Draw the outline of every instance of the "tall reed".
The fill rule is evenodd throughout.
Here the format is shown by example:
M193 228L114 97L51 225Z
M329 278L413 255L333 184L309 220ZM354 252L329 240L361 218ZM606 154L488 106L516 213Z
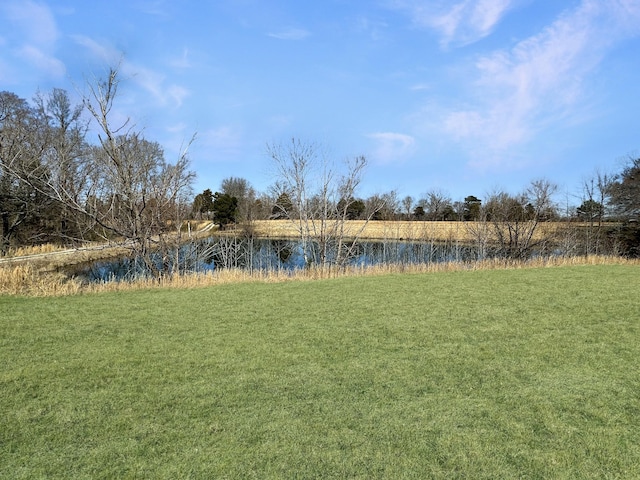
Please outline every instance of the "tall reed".
M350 266L343 268L309 268L293 270L264 270L224 269L158 278L141 278L133 280L110 281L95 283L85 283L76 278L67 278L63 274L44 271L30 264L6 265L0 267L0 295L43 296L55 296L162 288L196 288L233 283L256 282L274 283L289 281L308 281L327 278L400 274L413 274L472 270L539 268L566 266L610 264L640 265L640 259L629 259L613 256L595 256L587 256L538 258L529 260L489 259L472 262L436 262L421 264L392 264L364 266Z

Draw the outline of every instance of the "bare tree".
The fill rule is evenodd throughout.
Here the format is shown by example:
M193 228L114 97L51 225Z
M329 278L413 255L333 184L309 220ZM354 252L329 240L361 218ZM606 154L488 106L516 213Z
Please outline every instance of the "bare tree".
M38 188L34 188L30 183L23 179L33 171L42 171L42 156L47 147L47 142L38 114L25 100L10 92L0 92L0 250L0 254L5 254L13 240L19 236L31 238L39 232L44 213L49 213L49 198L41 192L46 189L40 178L34 180Z
M403 212L407 219L411 218L412 209L414 202L414 201L413 197L409 196L405 196L402 201L403 211Z
M446 212L445 209L452 205L452 200L445 192L439 189L433 189L426 193L423 206L426 212L426 216L428 220L436 221L443 220Z
M485 238L489 235L488 240L497 246L499 254L507 258L527 258L534 248L544 248L552 238L555 232L545 231L540 231L540 223L552 219L555 214L555 206L552 198L556 191L556 186L547 180L536 180L522 193L514 195L499 191L489 196L485 206L481 212L480 223L487 222L491 225L491 230L471 225L477 230L477 234Z
M65 191L67 195L77 201L86 187L86 180L85 163L90 150L85 140L89 122L82 117L83 109L83 104L73 105L66 91L55 87L48 95L37 94L35 99L36 109L43 120L42 127L47 139L48 146L43 159L46 169L48 180L53 186L55 190ZM55 216L57 236L65 242L84 238L87 225L82 221L85 217L79 216L64 203L58 202L59 210Z
M640 214L640 157L633 156L628 158L623 166L623 170L612 179L608 191L610 194L609 202L615 214L621 219L637 221Z
M92 168L98 175L93 181L90 190L92 199L101 199L103 208L88 208L78 204L61 192L61 199L90 215L102 227L126 240L132 251L143 260L148 270L155 276L174 272L180 267L174 260L177 255L177 247L183 220L186 214L187 196L191 191L194 174L188 168L189 162L185 148L174 165L165 161L162 149L157 143L145 140L140 133L134 130L128 118L119 125L114 125L111 116L119 85L118 70L112 68L105 80L98 80L90 86L90 94L84 98L84 104L100 128L99 138L101 149L95 152ZM156 257L153 253L159 253L161 261ZM171 258L172 251L175 257Z
M221 185L221 193L237 198L238 204L238 221L246 226L250 225L259 213L256 203L257 197L256 191L246 179L237 177L230 177L222 180Z
M12 175L31 186L34 190L63 205L66 210L85 217L92 225L93 231L106 240L119 239L134 255L142 260L148 272L157 277L174 273L179 269L178 252L182 222L186 217L188 201L194 176L190 170L186 148L180 155L175 164L168 163L159 144L147 140L131 126L128 118L119 124L114 124L112 111L117 97L119 82L117 69L112 68L105 79L98 79L88 86L89 92L82 101L98 127L99 146L88 149L81 162L75 162L73 169L65 162L74 158L75 145L66 143L66 139L51 143L58 149L47 163L25 170L12 169ZM63 98L53 97L54 101L48 107L58 117L57 124L63 123L77 118L75 110L68 110Z
M362 156L351 159L338 166L329 160L321 147L314 143L293 139L288 144L267 144L267 151L274 164L277 174L277 197L286 199L289 205L285 206L283 200L277 211L280 216L289 218L295 225L298 233L305 264L319 266L323 272L329 273L332 266L343 266L351 253L356 240L362 231L363 227L356 231L348 231L347 226L349 211L366 165L366 159Z
M378 220L395 220L398 214L399 206L398 193L394 190L383 193L379 193L372 195L365 200L365 211L367 219Z
M585 254L597 254L601 252L605 238L603 228L603 221L605 213L605 206L608 202L612 181L609 175L597 171L594 175L584 180L582 185L583 189L582 204L576 209L579 219L583 221L587 220L586 228L580 228L584 233L583 237L585 250Z

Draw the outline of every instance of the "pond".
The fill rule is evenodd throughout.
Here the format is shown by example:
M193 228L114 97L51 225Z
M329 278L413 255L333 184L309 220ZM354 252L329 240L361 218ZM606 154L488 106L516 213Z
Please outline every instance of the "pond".
M300 269L306 267L301 242L297 240L285 239L245 239L226 237L212 237L199 242L183 246L179 252L179 271L183 273L204 272L224 268L238 268L253 271L275 271ZM478 259L478 250L470 245L458 243L418 242L396 241L363 241L349 247L346 265L363 266L386 264L423 264L454 261L469 261ZM113 260L95 262L75 267L65 272L89 282L133 279L145 275L145 264L138 258L120 258Z

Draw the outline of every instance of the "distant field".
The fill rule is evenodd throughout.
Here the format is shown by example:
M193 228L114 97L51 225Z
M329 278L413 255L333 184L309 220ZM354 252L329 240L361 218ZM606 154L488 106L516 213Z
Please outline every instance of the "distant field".
M430 222L408 221L346 221L346 234L365 239L391 239L447 241L457 240L462 242L467 241L472 241L474 237L472 233L479 225L475 222ZM297 235L296 225L288 220L263 220L254 222L255 230L259 236L272 237L284 237ZM555 230L565 224L551 222L539 224L539 233Z
M195 478L640 478L640 279L638 266L604 265L526 269L463 271L280 283L246 283L195 289L162 289L50 298L0 297L0 478L152 478L156 479Z

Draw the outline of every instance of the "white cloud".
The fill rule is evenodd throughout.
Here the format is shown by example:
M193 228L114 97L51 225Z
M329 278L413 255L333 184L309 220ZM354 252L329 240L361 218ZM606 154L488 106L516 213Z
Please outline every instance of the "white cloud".
M304 29L294 28L290 27L276 32L271 32L266 35L270 36L270 37L282 40L301 40L311 35L311 33Z
M20 55L39 70L47 72L48 75L54 78L60 78L64 76L66 72L66 67L61 61L54 57L47 54L35 46L28 45L20 49Z
M430 84L426 83L420 83L418 84L412 85L410 88L411 91L420 91L429 90L433 87Z
M88 37L81 35L72 36L76 43L86 48L92 56L96 57L100 62L109 66L119 66L120 72L125 78L129 79L147 92L151 94L158 103L163 106L171 102L172 106L176 107L180 107L185 99L189 94L189 90L181 86L173 84L169 85L166 84L166 77L164 74L132 62L124 58L122 53L108 45L102 44Z
M20 26L26 37L26 43L42 46L49 46L57 41L59 35L54 16L51 11L47 6L28 0L26 1L17 1L11 2L5 5L5 10L9 19L15 24Z
M130 62L125 60L122 63L121 67L122 73L149 93L150 93L159 101L164 104L166 101L166 93L163 85L165 77L163 74Z
M79 45L84 47L95 57L102 63L109 65L117 65L122 58L122 53L109 46L101 44L91 38L84 35L72 35L71 38Z
M183 87L176 85L172 85L168 87L167 94L172 99L175 106L178 107L182 106L184 99L189 96L190 92L189 90Z
M4 13L6 17L17 30L19 46L12 46L9 40L3 39L2 44L6 44L11 52L21 60L30 64L47 75L56 78L64 76L66 69L63 63L53 55L59 37L59 33L54 16L47 6L29 0L20 2L11 2L0 7L0 13Z
M217 128L211 129L198 134L198 144L199 144L213 151L214 154L233 154L239 151L242 141L242 132L233 126L222 126Z
M441 1L426 2L418 0L396 0L392 5L397 9L408 11L415 23L421 26L433 29L440 34L440 44L445 47L451 44L458 45L466 45L477 41L491 34L495 28L510 9L514 7L518 0L463 0L456 3L440 0Z
M173 84L169 85L165 83L166 78L164 74L158 72L127 61L122 61L122 73L129 77L133 81L154 97L157 102L163 106L170 103L172 107L180 107L185 99L189 94L189 90L181 86Z
M621 40L640 33L640 9L638 1L607 1L583 0L580 6L561 15L554 23L537 35L520 42L513 49L498 51L480 58L476 64L479 77L475 85L474 97L483 100L472 107L450 112L443 120L444 130L454 138L475 143L476 150L503 151L528 140L543 128L568 117L579 115L580 103L584 101L583 83L613 46Z
M367 137L373 139L376 144L373 150L372 155L375 161L385 164L401 161L413 152L415 147L415 139L411 136L404 134L389 132L368 133Z

